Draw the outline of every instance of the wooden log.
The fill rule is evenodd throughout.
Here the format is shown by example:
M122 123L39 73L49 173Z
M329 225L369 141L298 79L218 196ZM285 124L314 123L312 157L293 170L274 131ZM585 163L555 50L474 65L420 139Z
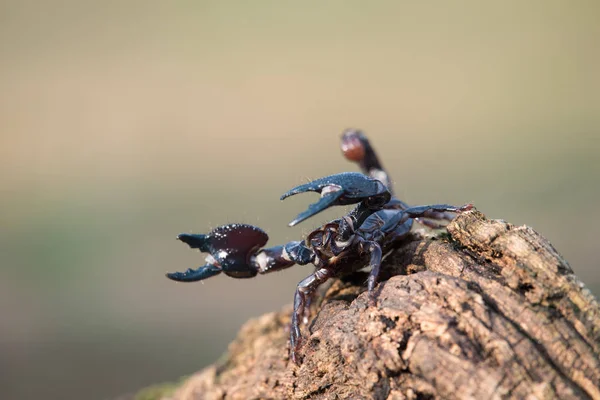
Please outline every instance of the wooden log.
M382 280L377 289L377 305L369 308L364 285L365 275L358 274L344 281L336 279L313 309L312 320L303 330L302 366L298 367L288 359L290 307L246 323L222 360L189 378L171 395L163 398L173 400L219 399L526 399L600 399L600 309L596 300L573 273L571 268L546 239L527 226L516 227L500 220L488 220L477 210L456 217L443 234L433 237L417 234L385 258Z

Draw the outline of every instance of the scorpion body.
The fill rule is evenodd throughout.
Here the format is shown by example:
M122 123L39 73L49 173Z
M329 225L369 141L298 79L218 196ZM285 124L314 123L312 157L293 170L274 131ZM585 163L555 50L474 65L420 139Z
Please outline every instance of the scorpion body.
M370 306L376 303L375 289L383 256L410 232L414 221L434 229L445 227L444 221L453 220L454 214L472 209L471 203L458 207L444 204L411 207L394 196L391 179L379 161L377 155L364 134L357 130L346 130L342 136L341 149L346 158L359 164L363 173L347 172L324 177L296 187L282 195L281 200L293 195L310 191L319 193L322 198L296 217L289 225L295 225L331 206L357 204L351 212L341 218L329 222L313 231L302 241L294 241L278 246L263 249L268 240L267 234L259 228L245 224L231 224L218 227L207 234L180 234L177 238L190 246L208 254L202 267L181 272L168 273L167 277L176 281L189 282L203 280L222 272L234 278L247 278L288 268L294 265L314 264L315 271L299 283L295 292L290 337L290 357L296 364L300 363L299 352L301 344L300 322L304 316L305 308L316 288L330 278L345 275L368 266L370 270L367 287ZM368 258L368 265L360 262Z

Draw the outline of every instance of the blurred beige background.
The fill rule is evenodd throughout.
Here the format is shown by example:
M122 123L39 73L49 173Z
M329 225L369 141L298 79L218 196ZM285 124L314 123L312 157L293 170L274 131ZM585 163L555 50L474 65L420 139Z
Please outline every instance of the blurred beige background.
M22 1L0 2L0 361L0 385L3 399L102 399L191 373L219 357L244 320L290 303L296 283L311 271L308 266L250 280L236 280L221 276L196 284L177 284L164 278L164 272L199 266L204 259L174 239L178 232L203 232L226 222L244 222L259 225L271 235L270 245L299 238L317 225L344 212L340 208L291 229L285 224L315 198L308 196L279 202L280 193L307 179L356 168L340 157L338 138L344 127L362 127L370 136L396 182L400 197L413 204L474 202L487 216L530 225L550 239L592 291L600 294L600 275L598 271L600 140L600 4L596 1L459 2L359 1L298 2L284 1L200 1L160 2Z

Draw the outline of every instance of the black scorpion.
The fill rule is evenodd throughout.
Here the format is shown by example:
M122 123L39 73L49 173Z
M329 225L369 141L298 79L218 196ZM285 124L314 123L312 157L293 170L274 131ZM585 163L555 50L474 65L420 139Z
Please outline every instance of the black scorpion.
M358 204L349 214L327 223L308 234L305 240L263 249L268 240L267 234L259 228L248 224L231 224L220 226L206 234L180 234L177 238L192 247L207 254L204 266L184 272L166 273L167 278L177 281L186 282L199 281L221 273L236 278L248 278L298 265L314 264L316 271L300 282L295 292L290 337L290 357L296 364L300 363L299 352L301 341L300 324L305 312L305 308L316 288L330 278L346 275L367 266L356 261L368 258L368 266L371 270L367 282L369 305L375 305L375 288L381 265L382 257L410 232L414 220L434 230L446 226L438 221L452 221L454 214L472 209L471 203L458 207L444 204L413 207L394 197L391 179L382 166L367 138L361 131L348 129L342 134L341 149L346 158L359 164L363 173L346 172L321 178L293 188L281 196L281 200L293 195L310 191L320 193L320 199L288 224L293 226L332 206Z

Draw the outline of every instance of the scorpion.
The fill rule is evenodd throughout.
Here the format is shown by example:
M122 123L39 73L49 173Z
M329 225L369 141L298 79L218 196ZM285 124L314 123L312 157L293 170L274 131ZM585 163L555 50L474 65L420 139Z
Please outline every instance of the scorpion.
M316 270L298 284L294 296L290 333L290 345L289 356L295 364L300 365L301 334L300 321L307 323L305 310L317 288L331 278L344 276L365 268L370 268L367 285L369 307L376 305L376 285L382 262L382 257L393 249L411 230L414 221L432 229L441 229L459 213L472 209L473 204L466 204L460 207L444 204L419 206L411 206L395 197L391 180L366 136L361 130L347 129L341 136L341 151L348 160L359 164L362 172L345 172L323 177L295 187L282 195L281 200L300 193L317 191L321 198L290 222L288 226L293 226L332 206L358 204L347 215L329 222L309 233L305 239L267 248L268 235L261 229L252 225L236 223L219 226L207 234L182 233L176 238L193 248L207 254L204 265L196 269L165 274L169 279L181 282L191 282L203 280L222 273L234 278L249 278L299 265L313 264Z

